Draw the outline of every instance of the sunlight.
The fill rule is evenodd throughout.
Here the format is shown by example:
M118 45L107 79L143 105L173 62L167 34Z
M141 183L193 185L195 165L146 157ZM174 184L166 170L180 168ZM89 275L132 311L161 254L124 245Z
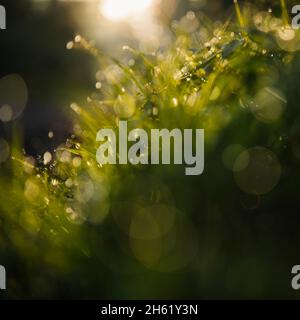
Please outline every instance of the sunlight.
M121 20L125 19L136 14L140 14L144 11L150 7L153 2L153 0L125 0L127 1L121 0L102 0L101 2L100 9L102 14L107 18L114 21Z

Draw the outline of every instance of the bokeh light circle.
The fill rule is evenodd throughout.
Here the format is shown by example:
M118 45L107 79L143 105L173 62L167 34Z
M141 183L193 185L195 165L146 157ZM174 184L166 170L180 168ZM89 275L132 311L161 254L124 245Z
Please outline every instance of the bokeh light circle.
M224 166L229 170L233 171L235 161L239 154L246 150L245 149L244 147L238 144L233 144L224 149L223 153L222 154L222 161Z
M281 175L281 166L277 157L273 152L265 148L259 147L254 148L250 149L243 152L239 155L235 162L234 167L235 168L234 173L235 180L240 189L247 193L257 195L262 195L267 193L274 189L278 183L280 179Z
M17 119L23 112L26 106L28 99L28 89L25 82L21 76L17 74L10 74L0 79L0 120L5 122Z
M251 110L255 117L260 121L266 123L274 122L280 118L284 110L286 103L286 99L282 93L278 89L271 87L265 87L258 92L254 99L254 103L250 105Z

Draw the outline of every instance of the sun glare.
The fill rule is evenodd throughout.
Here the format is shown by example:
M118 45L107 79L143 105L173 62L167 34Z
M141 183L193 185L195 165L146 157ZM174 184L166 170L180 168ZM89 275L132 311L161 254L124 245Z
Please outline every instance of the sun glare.
M141 14L144 11L150 7L153 2L153 0L102 0L100 9L103 16L111 20L117 21L118 20L123 20L131 16L133 16L137 14Z

